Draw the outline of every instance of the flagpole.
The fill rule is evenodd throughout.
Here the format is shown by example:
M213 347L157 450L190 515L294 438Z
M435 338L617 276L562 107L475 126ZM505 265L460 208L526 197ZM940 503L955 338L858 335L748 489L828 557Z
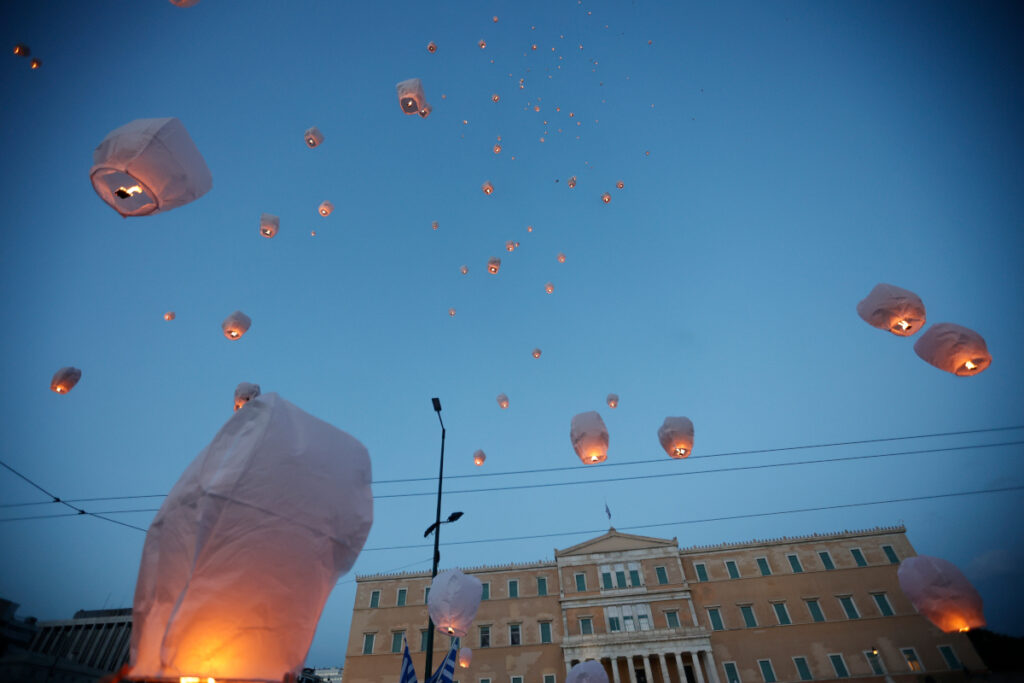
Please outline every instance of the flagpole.
M441 524L441 504L443 480L444 452L446 432L441 415L441 406L439 398L432 399L434 409L437 414L441 427L441 439L440 462L436 511L436 519L434 529L434 548L431 578L435 578L438 572L439 554L439 535ZM428 631L426 647L424 681L428 681L432 675L432 658L434 635L434 625L428 610Z

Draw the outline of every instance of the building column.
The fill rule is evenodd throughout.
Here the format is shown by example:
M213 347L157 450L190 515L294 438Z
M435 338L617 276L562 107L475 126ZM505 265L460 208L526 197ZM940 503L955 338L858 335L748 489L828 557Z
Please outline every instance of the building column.
M690 651L690 655L693 662L693 667L697 683L704 683L704 678L702 670L702 664L700 660L698 651Z
M719 683L718 673L714 658L711 649L703 651L706 656L708 672L709 672L708 677L710 683Z
M572 667L571 659L567 658L566 658L565 662L566 666L566 670L567 674L571 671Z
M620 683L620 677L618 665L618 657L610 657L611 668L612 672L613 683Z
M666 658L664 654L655 654L654 657L656 657L659 663L663 678L663 683L671 683L668 670Z
M655 683L653 677L648 654L642 655L645 674L648 683Z
M633 660L633 656L629 655L627 658L628 670L630 681L630 683L637 683L637 680L635 670L635 666Z
M687 683L685 672L684 664L680 652L674 652L675 659L677 664L677 669L679 677L679 683Z
M688 598L687 602L689 606L694 627L700 628L698 621L697 614L695 608L693 604L692 598Z

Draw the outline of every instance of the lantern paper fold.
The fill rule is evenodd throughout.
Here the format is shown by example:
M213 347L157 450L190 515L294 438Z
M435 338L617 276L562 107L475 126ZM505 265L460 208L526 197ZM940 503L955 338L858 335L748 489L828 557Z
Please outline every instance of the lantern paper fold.
M366 448L352 436L308 414L272 392L255 399L231 417L175 484L147 532L134 598L130 677L137 680L188 677L278 682L301 669L325 602L339 577L353 566L372 525L371 463Z
M137 119L110 132L95 149L90 176L95 191L106 203L123 216L138 216L154 214L180 207L201 197L212 188L212 176L201 154L180 120L172 118Z
M261 389L258 384L246 382L241 382L236 388L234 394L234 410L237 411L249 401L261 395Z
M439 632L458 637L466 636L479 607L482 596L482 584L476 577L464 574L457 567L440 573L432 580L427 602L429 615Z
M606 460L609 443L609 433L600 415L595 410L575 415L571 421L570 436L574 450L584 465L597 464Z
M572 667L566 678L566 683L608 683L608 677L603 665L598 661L592 660L580 662L580 663Z
M914 351L921 359L942 370L960 376L970 376L980 373L991 364L992 359L983 336L970 329L951 323L937 323L929 328L914 344Z
M866 322L876 328L886 330L899 336L912 336L925 325L926 313L922 300L913 292L893 285L881 283L875 286L865 299L859 302L857 306L858 315Z
M955 565L943 559L927 556L915 556L902 561L897 572L899 585L917 610L937 627L946 633L984 627L986 623L983 612L983 600L970 582Z

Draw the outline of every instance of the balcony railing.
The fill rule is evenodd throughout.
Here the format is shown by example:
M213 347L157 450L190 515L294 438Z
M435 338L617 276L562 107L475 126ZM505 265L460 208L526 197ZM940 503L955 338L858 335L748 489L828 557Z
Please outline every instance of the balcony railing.
M681 627L677 628L656 629L631 631L619 631L597 634L563 636L561 645L566 648L575 647L617 645L636 643L645 644L674 641L687 638L706 638L710 635L709 631L701 627Z

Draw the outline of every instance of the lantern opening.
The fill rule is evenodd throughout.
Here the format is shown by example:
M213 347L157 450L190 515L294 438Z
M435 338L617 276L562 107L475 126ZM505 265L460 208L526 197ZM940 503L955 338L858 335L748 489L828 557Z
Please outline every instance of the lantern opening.
M188 676L183 676L178 680L182 683L205 683L217 683L213 677L208 677L204 679L200 677Z
M127 188L123 186L116 189L114 192L119 198L126 199L142 192L142 188L137 184Z
M403 110L408 113L413 113L418 112L419 109L418 104L415 99L407 97L408 98L403 98L401 103Z
M454 630L453 628L449 626L447 629L447 631L449 635L453 635L454 634Z
M905 320L899 320L895 325L903 331L907 331L911 326L911 324Z
M970 360L969 360L964 363L964 368L968 370L972 370L976 368L978 364L976 364Z
M57 393L64 393L67 391L66 390L63 385L59 385L55 387L56 394Z
M240 334L235 330L231 330L227 333L233 338L237 338Z
M592 453L590 456L591 462L598 462L600 459L601 455L598 453Z
M94 185L101 197L109 197L108 203L115 207L122 215L143 215L155 212L159 208L157 203L142 181L127 173L114 169L97 169L93 176Z
M687 449L683 447L676 447L674 450L675 455L682 457L685 457L687 453Z
M261 231L264 235L269 236L267 237L272 236L272 230L269 228L263 228Z

